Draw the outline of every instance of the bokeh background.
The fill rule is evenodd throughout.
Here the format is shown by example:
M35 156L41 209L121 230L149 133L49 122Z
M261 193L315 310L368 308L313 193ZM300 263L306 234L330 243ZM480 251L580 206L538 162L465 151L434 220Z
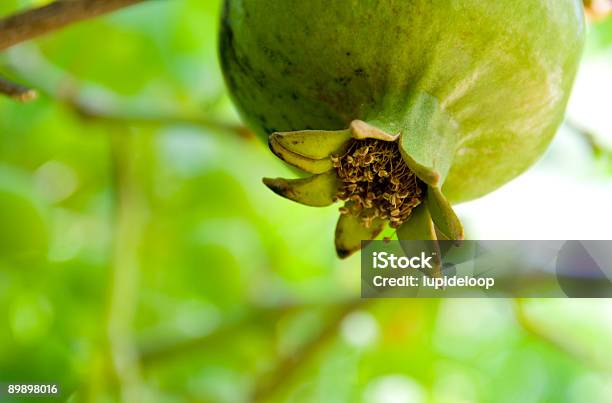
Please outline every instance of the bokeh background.
M0 98L0 382L49 382L61 384L62 397L40 401L97 402L362 402L371 403L558 402L612 402L612 302L608 300L359 300L359 258L340 261L335 257L332 239L338 207L315 210L278 198L261 184L261 177L293 175L240 122L226 94L216 55L216 41L220 0L154 1L60 31L0 54L0 74L40 90L39 100L24 104ZM566 122L546 155L534 168L499 191L457 208L472 239L611 239L612 226L612 18L590 24L586 52ZM1 15L47 1L3 0L0 4ZM1 402L22 401L3 396Z

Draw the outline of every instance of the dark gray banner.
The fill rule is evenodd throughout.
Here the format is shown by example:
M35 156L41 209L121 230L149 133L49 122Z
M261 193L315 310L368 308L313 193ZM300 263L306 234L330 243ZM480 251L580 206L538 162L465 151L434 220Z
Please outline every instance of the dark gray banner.
M472 298L477 297L598 298L612 298L612 241L523 241L380 241L364 242L361 254L362 298Z

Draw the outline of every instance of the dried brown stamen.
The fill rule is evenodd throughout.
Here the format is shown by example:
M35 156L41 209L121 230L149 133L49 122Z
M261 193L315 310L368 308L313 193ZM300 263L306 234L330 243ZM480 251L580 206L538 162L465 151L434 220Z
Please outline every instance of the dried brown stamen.
M332 161L342 183L337 195L340 200L346 201L345 206L340 209L341 214L351 214L361 218L365 226L369 227L373 220L377 218L388 220L391 227L396 228L406 221L414 208L420 204L423 196L422 185L416 176L403 161L396 142L389 142L372 139L352 140L346 152L342 156L332 157Z

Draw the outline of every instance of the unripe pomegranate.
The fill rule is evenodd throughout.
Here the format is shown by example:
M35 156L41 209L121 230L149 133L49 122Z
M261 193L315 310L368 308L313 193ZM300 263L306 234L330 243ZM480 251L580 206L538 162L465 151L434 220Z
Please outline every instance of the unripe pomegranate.
M342 258L359 249L360 241L375 238L387 223L396 228L399 239L463 238L463 229L450 204L486 195L525 171L544 153L562 120L583 47L584 29L582 5L579 0L332 0L226 0L221 33L221 59L228 87L245 121L269 142L272 151L289 164L315 175L306 179L265 179L267 185L282 196L311 206L325 206L342 199L345 203L336 230L336 250Z

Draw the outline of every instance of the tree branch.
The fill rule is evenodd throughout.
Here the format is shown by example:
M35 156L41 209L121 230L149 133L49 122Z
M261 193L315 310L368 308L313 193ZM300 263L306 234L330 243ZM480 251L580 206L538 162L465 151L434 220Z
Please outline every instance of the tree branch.
M17 101L26 102L34 99L38 96L36 91L16 83L10 81L4 78L0 77L0 93L5 95Z
M232 337L236 335L240 335L244 329L253 326L259 326L272 327L281 317L302 309L306 306L292 306L288 305L268 308L255 308L251 310L245 315L235 319L229 320L211 333L198 337L188 339L172 343L162 341L153 343L149 346L143 344L140 349L140 356L144 367L150 367L166 363L170 360L192 355L202 349L207 347L214 346L227 341Z
M137 311L141 265L139 253L149 214L145 196L139 182L138 151L139 142L135 135L127 132L116 134L112 132L110 140L111 158L113 172L115 199L115 229L110 284L107 330L111 362L120 387L122 401L130 402L145 401L140 359L136 346L133 325Z
M319 334L305 344L297 351L281 359L271 371L256 382L256 387L251 398L251 402L261 402L266 401L276 393L280 388L291 380L293 376L321 350L337 333L338 328L341 324L343 319L349 314L367 305L371 301L362 299L358 299L342 307L336 312L331 317L319 333Z
M127 113L114 109L99 107L93 107L75 98L63 97L59 96L57 99L69 107L79 116L85 120L101 121L120 124L141 126L172 125L191 125L215 131L219 131L233 134L240 138L247 140L251 140L255 137L254 133L245 126L237 124L228 123L214 119L207 118L201 115L175 114L162 112L148 113L129 112Z
M12 74L24 81L37 88L41 96L49 98L64 105L83 121L102 122L132 126L140 126L151 127L173 125L185 125L198 127L217 132L227 133L245 140L251 140L255 138L255 134L244 125L211 117L197 110L189 112L184 111L185 108L158 108L153 104L142 105L142 103L122 99L119 95L101 86L97 86L72 76L65 71L49 63L36 49L34 45L14 50L13 53L19 56L9 56L9 67ZM27 63L18 64L15 60L27 60Z
M516 298L514 301L514 311L516 320L519 327L529 335L540 341L561 352L580 363L587 364L596 370L604 373L608 373L612 372L612 368L607 363L600 360L593 356L589 352L579 345L572 343L565 337L554 332L547 331L533 322L526 311L524 299Z
M606 158L612 161L612 150L607 145L602 143L592 131L577 123L570 120L566 120L565 124L567 128L573 131L585 141L589 147L594 157L599 158Z
M0 20L0 51L31 39L62 28L73 23L92 18L125 7L148 0L58 0L43 7L31 9L15 14Z

